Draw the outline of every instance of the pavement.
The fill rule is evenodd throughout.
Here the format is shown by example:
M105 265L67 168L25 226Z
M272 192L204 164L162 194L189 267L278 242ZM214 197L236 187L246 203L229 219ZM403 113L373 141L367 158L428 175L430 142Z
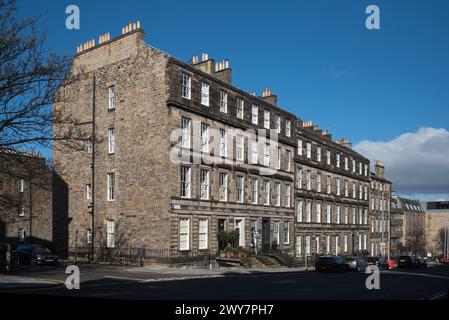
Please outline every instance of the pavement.
M62 282L55 280L37 278L20 276L6 275L0 275L0 291L6 290L37 289L46 288L56 286L62 285Z

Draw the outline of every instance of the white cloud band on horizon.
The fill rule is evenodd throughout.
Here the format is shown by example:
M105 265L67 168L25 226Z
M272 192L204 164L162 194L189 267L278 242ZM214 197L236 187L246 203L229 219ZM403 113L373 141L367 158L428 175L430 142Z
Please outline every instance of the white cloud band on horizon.
M372 165L375 160L382 160L385 166L385 177L393 182L393 190L405 194L440 194L449 195L449 131L443 128L422 127L416 132L410 132L402 134L398 137L389 141L361 141L354 146L355 150L371 160Z

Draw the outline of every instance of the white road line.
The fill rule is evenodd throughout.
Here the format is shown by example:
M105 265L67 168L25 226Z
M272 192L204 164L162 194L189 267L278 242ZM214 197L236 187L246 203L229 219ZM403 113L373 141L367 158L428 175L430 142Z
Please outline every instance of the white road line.
M408 272L392 271L381 271L381 273L390 274L396 274L414 276L420 276L432 278L447 279L449 280L449 277L445 276L433 275L429 274L415 273Z
M106 276L106 275L103 277L107 278L125 280L129 281L133 281L141 283L157 282L174 281L178 281L196 279L211 278L215 278L224 277L224 275L216 275L196 276L179 277L165 278L152 278L148 279L134 278L123 277L115 276Z
M449 293L446 292L441 292L437 293L430 297L429 300L435 300L445 296Z

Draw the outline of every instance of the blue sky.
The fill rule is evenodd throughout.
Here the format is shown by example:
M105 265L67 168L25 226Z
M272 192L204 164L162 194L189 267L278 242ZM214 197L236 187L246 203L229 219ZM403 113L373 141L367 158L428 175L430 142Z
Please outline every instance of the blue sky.
M120 35L122 26L131 21L140 20L148 43L186 61L193 55L208 52L209 56L218 60L229 58L233 70L234 84L247 91L261 94L262 88L269 87L279 98L279 104L305 120L310 120L333 133L335 138L346 137L355 144L364 141L392 141L407 132L416 132L423 127L449 129L449 1L441 0L418 1L390 0L364 0L263 1L124 1L18 1L20 16L42 14L41 27L48 30L48 47L60 53L74 53L77 45L109 31L112 36ZM69 30L65 28L65 7L71 4L79 6L81 13L81 30ZM381 13L381 30L367 30L365 26L365 8L371 4L378 5Z

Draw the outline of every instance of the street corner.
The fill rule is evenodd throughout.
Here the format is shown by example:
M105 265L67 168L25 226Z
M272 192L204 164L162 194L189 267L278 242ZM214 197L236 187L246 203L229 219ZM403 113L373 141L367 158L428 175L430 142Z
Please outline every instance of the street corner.
M59 280L49 279L30 277L11 275L0 275L0 292L11 292L9 291L18 292L22 290L26 290L37 289L54 288L64 286L64 282Z

